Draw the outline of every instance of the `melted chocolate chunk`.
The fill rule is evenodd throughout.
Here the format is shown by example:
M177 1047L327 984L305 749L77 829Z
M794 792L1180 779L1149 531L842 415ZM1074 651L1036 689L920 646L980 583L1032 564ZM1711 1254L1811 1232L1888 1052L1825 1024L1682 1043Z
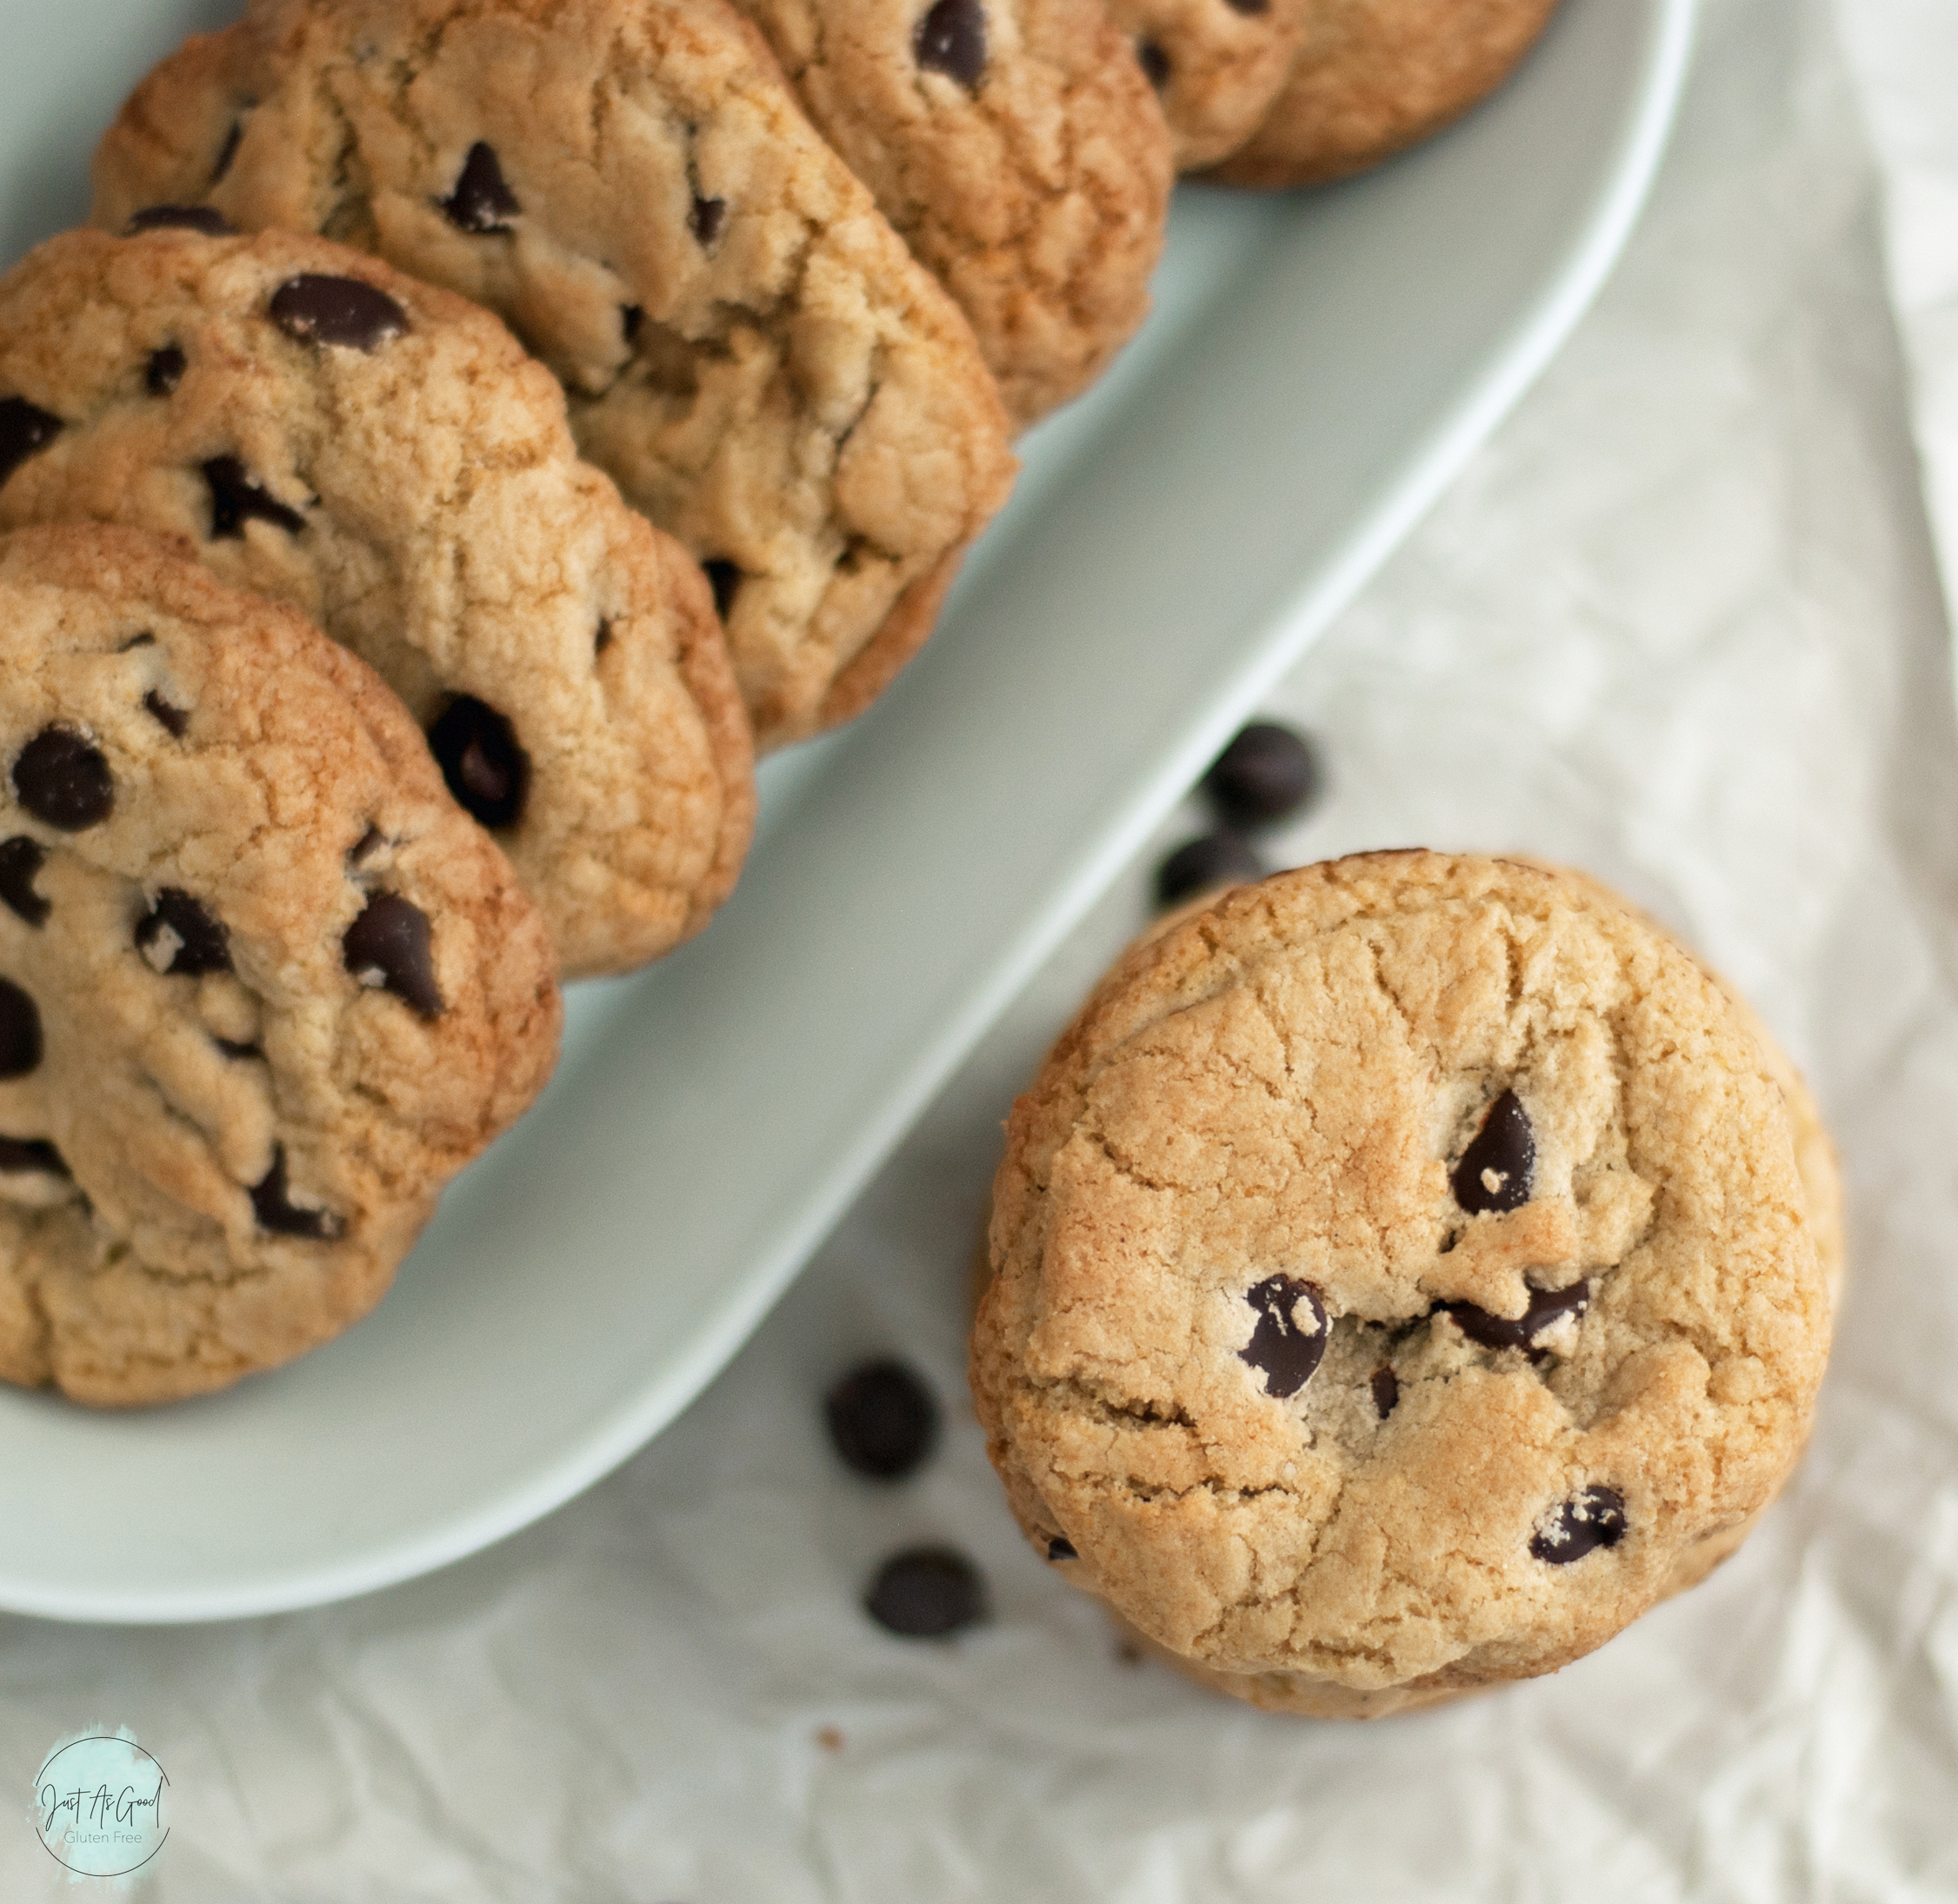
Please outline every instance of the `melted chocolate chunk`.
M276 500L250 476L244 466L236 457L227 456L208 460L202 467L212 497L210 539L243 539L247 521L262 520L296 536L305 533L307 523L298 512Z
M1322 777L1317 756L1305 737L1290 728L1271 722L1255 722L1242 729L1208 770L1202 786L1227 821L1242 828L1287 820L1301 813L1318 793Z
M717 615L724 621L730 611L736 596L743 578L741 571L732 562L721 558L713 558L703 563L701 566L709 583Z
M19 396L0 399L0 486L3 484L21 465L50 444L63 428L62 420Z
M1467 1213L1506 1212L1527 1204L1531 1195L1535 1149L1533 1128L1514 1090L1506 1089L1492 1106L1476 1137L1469 1144L1449 1177L1456 1203Z
M1077 1551L1067 1537L1056 1535L1049 1538L1047 1548L1047 1558L1051 1562L1069 1561L1078 1558Z
M1522 1318L1498 1317L1475 1304L1458 1301L1440 1305L1441 1311L1451 1316L1462 1333L1478 1344L1494 1349L1514 1348L1528 1350L1537 1338L1566 1315L1581 1317L1588 1308L1592 1287L1587 1280L1555 1291L1532 1291L1528 1307Z
M344 1228L339 1216L328 1209L296 1207L290 1202L286 1151L283 1145L276 1147L272 1165L264 1179L249 1191L258 1225L267 1232L308 1240L328 1242L337 1240Z
M164 398L176 391L187 368L185 354L178 345L171 344L159 349L150 356L145 370L145 388L151 396Z
M496 153L489 143L478 141L470 149L450 198L437 202L450 221L461 230L476 236L509 231L511 220L520 215L523 208L504 179Z
M976 88L983 74L988 56L986 17L980 0L937 0L917 26L914 41L915 57L920 68L944 73L969 90Z
M375 894L343 939L345 967L363 987L390 990L427 1020L439 1016L445 1008L433 968L431 928L427 915L409 900L394 893Z
M182 737L188 727L190 717L188 711L176 708L163 699L159 692L152 690L146 695L143 704L147 711L174 736Z
M236 157L243 133L243 121L235 121L229 130L214 163L210 183L215 185L227 175Z
M1186 842L1165 857L1157 869L1155 890L1157 907L1166 910L1202 893L1262 880L1267 869L1255 849L1238 832L1221 829Z
M984 1580L974 1563L956 1550L942 1547L922 1547L900 1552L883 1563L867 1590L863 1604L869 1615L889 1632L904 1637L938 1638L949 1636L986 1620L989 1609Z
M27 1076L38 1067L44 1051L39 1010L31 996L10 981L0 978L0 1080Z
M881 1359L857 1367L834 1386L824 1401L824 1416L832 1443L844 1464L858 1474L881 1481L898 1480L916 1471L931 1454L939 1433L939 1409L929 1388L909 1367L893 1359Z
M66 1179L71 1178L71 1173L54 1145L44 1140L22 1140L0 1135L0 1173L17 1175L24 1174L46 1174Z
M1568 1565L1597 1548L1614 1548L1629 1529L1623 1496L1615 1489L1602 1486L1590 1486L1561 1506L1548 1524L1532 1535L1528 1549L1534 1558L1550 1565Z
M428 731L429 744L454 798L478 823L493 829L514 825L523 812L530 764L508 720L482 701L465 696L453 700Z
M1320 1293L1312 1284L1277 1274L1250 1288L1245 1298L1258 1317L1249 1344L1239 1352L1241 1359L1265 1376L1265 1393L1276 1399L1289 1398L1304 1387L1322 1361L1330 1335ZM1302 1328L1297 1319L1301 1308L1308 1318Z
M17 796L26 809L45 823L65 832L80 832L104 820L113 809L115 791L110 768L103 752L78 731L54 724L42 730L26 745L14 764L12 780Z
M1396 1374L1391 1366L1383 1364L1375 1371L1370 1379L1371 1395L1379 1418L1383 1421L1391 1415L1399 1400L1400 1386Z
M1171 63L1167 54L1160 45L1151 41L1141 41L1136 43L1136 54L1143 72L1154 89L1160 91L1166 86L1171 76Z
M31 838L18 836L0 842L0 901L25 922L37 928L43 924L51 913L51 904L34 889L33 882L46 859L43 849Z
M696 196L689 214L689 227L697 242L703 250L710 249L723 229L726 213L726 200L717 197L703 197Z
M210 236L232 236L236 229L216 209L206 206L157 205L140 210L132 217L125 230L125 236L163 229L185 229Z
M359 279L317 274L303 274L283 283L270 300L269 315L280 330L296 341L370 353L410 330L408 313L393 297Z
M136 928L135 943L145 960L159 975L194 976L232 970L227 928L197 900L178 888L161 889L151 909Z

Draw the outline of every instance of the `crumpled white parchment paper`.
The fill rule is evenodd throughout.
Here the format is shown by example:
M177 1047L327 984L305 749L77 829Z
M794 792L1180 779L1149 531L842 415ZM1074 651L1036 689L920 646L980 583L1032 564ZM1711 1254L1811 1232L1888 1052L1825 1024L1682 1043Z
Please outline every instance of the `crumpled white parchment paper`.
M1749 1548L1712 1581L1563 1674L1441 1712L1355 1729L1256 1715L1121 1658L1098 1614L1054 1580L1012 1531L962 1396L969 1256L1003 1108L1069 1005L1142 915L1142 872L1110 896L942 1101L757 1340L682 1422L621 1474L536 1528L439 1576L337 1610L201 1630L100 1631L0 1620L0 1782L18 1774L21 1825L0 1827L0 1895L29 1898L59 1879L24 1821L30 1772L48 1744L90 1719L130 1725L170 1770L174 1828L150 1882L163 1901L634 1901L735 1904L1482 1899L1916 1899L1958 1895L1958 765L1945 620L1911 429L1913 389L1933 489L1958 546L1958 37L1948 0L1850 0L1858 95L1824 0L1714 0L1674 153L1628 257L1566 354L1415 541L1282 689L1277 705L1323 737L1335 784L1325 807L1278 844L1286 860L1399 842L1523 849L1584 864L1661 915L1748 990L1809 1072L1841 1142L1850 1198L1853 1280L1811 1455ZM951 1409L946 1448L916 1482L880 1492L837 1471L816 1427L822 1386L856 1354L895 1347L928 1370ZM965 1545L989 1571L996 1620L949 1647L893 1641L857 1614L860 1586L886 1551L923 1537ZM1888 195L1870 158L1861 105L1875 111Z

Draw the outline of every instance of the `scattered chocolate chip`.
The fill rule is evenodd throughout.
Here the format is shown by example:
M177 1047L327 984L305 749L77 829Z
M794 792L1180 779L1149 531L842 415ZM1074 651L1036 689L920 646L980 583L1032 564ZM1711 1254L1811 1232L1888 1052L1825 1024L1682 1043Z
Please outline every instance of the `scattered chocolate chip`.
M1324 1355L1330 1333L1320 1293L1311 1283L1276 1274L1248 1289L1245 1299L1258 1316L1249 1344L1239 1353L1242 1360L1265 1376L1265 1393L1282 1400L1300 1391L1317 1368ZM1302 1328L1296 1315L1302 1307L1307 1313L1309 1321Z
M23 922L37 928L42 926L51 913L51 904L34 889L34 882L45 860L45 852L38 842L23 835L0 842L0 900Z
M1047 1558L1051 1563L1078 1559L1077 1550L1066 1537L1057 1535L1049 1538L1047 1548Z
M241 118L231 125L216 158L210 181L215 185L227 175L236 155L243 133L243 123Z
M148 914L138 922L135 935L137 947L150 967L160 975L194 976L232 970L227 929L198 900L178 888L162 889Z
M1565 1316L1582 1316L1589 1305L1591 1284L1582 1280L1566 1288L1552 1291L1532 1290L1526 1314L1517 1318L1499 1317L1467 1301L1440 1304L1441 1312L1449 1315L1464 1335L1480 1345L1495 1349L1512 1348L1528 1349L1536 1338Z
M271 1168L262 1182L250 1188L250 1194L258 1225L268 1232L309 1240L330 1242L338 1239L344 1228L339 1216L328 1209L296 1207L290 1202L286 1151L283 1145L276 1147Z
M145 370L145 387L151 396L164 397L173 394L177 388L187 368L187 359L182 349L174 343L159 349L150 356Z
M157 205L137 212L125 229L125 236L163 229L185 229L210 236L232 236L236 229L216 209L206 206Z
M482 701L465 696L453 700L428 731L429 744L454 798L479 823L492 829L509 827L520 818L525 803L530 765L509 720Z
M269 315L280 330L298 342L371 352L410 330L408 312L391 296L359 279L317 274L303 274L283 283L270 300Z
M1221 829L1185 842L1165 857L1156 871L1155 896L1158 908L1167 909L1206 892L1262 880L1267 870L1254 848L1240 835L1229 829Z
M1623 1496L1615 1488L1593 1485L1561 1506L1548 1525L1532 1535L1528 1550L1534 1558L1551 1565L1568 1565L1597 1548L1615 1548L1628 1530Z
M1492 1106L1476 1137L1469 1144L1451 1175L1450 1182L1457 1205L1468 1214L1509 1211L1529 1202L1535 1152L1533 1126L1514 1091L1507 1088Z
M238 458L228 456L208 460L202 467L211 495L211 539L243 539L247 521L263 520L296 536L304 533L308 525L300 513L280 503L251 477Z
M30 995L10 981L0 978L0 1079L19 1078L32 1073L41 1062L43 1049L42 1028L37 1007Z
M61 419L17 396L0 400L0 484L3 484L22 464L49 445L64 427Z
M1202 784L1226 821L1244 828L1285 820L1302 812L1318 792L1322 777L1317 756L1305 737L1292 729L1272 722L1255 722L1242 729L1211 766Z
M65 832L80 832L104 820L113 809L115 790L110 767L103 752L78 731L54 724L39 732L21 752L12 769L12 782L20 803L43 822Z
M729 615L743 577L742 572L732 562L721 558L714 558L704 562L702 566L710 585L717 615L724 621Z
M497 156L490 145L480 141L472 145L450 198L437 202L450 221L461 230L478 236L509 230L509 221L520 215L523 208L504 179Z
M350 850L347 856L350 866L359 868L385 842L385 836L378 827L370 824L359 840Z
M893 1359L880 1359L856 1368L831 1388L824 1401L824 1415L832 1442L842 1461L856 1473L878 1480L896 1480L912 1473L925 1461L937 1441L940 1413L929 1388L909 1367Z
M262 1049L255 1043L231 1041L213 1035L212 1042L229 1060L242 1061L262 1059L263 1055Z
M433 970L431 928L427 915L409 900L395 893L376 894L347 931L343 943L345 966L363 987L389 990L428 1020L440 1015L445 1006Z
M143 704L147 711L174 736L181 737L187 729L190 718L188 711L173 707L155 689L146 694Z
M645 314L643 307L636 305L621 307L622 329L624 340L629 346L635 342L643 324Z
M0 1135L0 1173L14 1175L27 1174L44 1174L69 1179L72 1175L54 1145L44 1140L20 1140Z
M917 26L913 46L919 67L944 73L969 90L976 87L987 63L987 23L981 0L937 0Z
M1171 73L1171 63L1167 54L1160 45L1151 41L1140 41L1136 45L1136 57L1143 72L1154 89L1160 91L1168 84Z
M866 1592L863 1603L869 1615L889 1632L905 1637L937 1638L949 1636L987 1619L989 1608L985 1581L973 1563L956 1550L941 1547L922 1547L898 1553L882 1565Z
M703 250L710 249L723 229L726 212L726 200L717 197L703 197L696 196L689 214L689 227L697 242Z
M1371 1394L1378 1418L1383 1421L1391 1415L1399 1400L1400 1388L1397 1375L1392 1366L1384 1364L1375 1371L1370 1379Z

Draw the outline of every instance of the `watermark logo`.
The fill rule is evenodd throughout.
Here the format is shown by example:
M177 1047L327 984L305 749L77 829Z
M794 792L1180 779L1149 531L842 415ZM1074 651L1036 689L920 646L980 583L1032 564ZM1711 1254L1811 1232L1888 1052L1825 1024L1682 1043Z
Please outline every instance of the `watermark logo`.
M156 1857L169 1835L167 1808L168 1778L159 1762L139 1745L127 1728L109 1734L96 1729L61 1741L46 1755L35 1779L34 1820L43 1846L61 1866L77 1879L125 1879L140 1871Z

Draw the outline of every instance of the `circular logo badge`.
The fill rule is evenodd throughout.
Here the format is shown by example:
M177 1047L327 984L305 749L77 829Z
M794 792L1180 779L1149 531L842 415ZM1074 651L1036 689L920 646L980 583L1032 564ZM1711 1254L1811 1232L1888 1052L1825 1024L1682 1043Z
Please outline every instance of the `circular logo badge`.
M58 1743L44 1759L36 1778L34 1818L44 1847L61 1865L77 1876L115 1879L133 1874L154 1858L169 1834L164 1801L169 1781L160 1764L124 1728L114 1734L90 1733Z

